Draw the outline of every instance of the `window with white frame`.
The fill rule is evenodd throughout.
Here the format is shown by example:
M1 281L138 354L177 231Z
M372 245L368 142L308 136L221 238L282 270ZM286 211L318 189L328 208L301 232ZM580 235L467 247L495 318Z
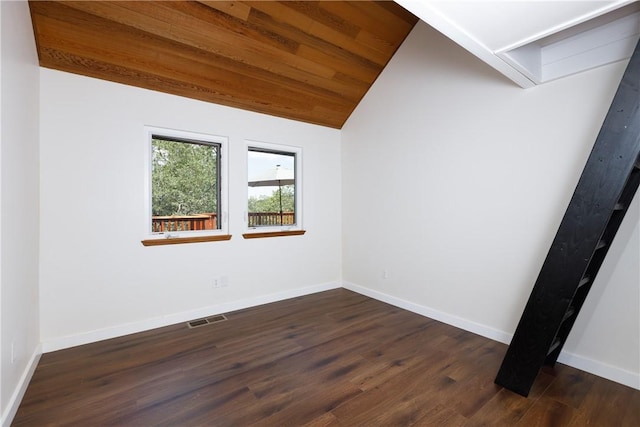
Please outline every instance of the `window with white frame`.
M261 231L270 229L289 230L302 228L301 197L301 148L254 142L249 142L247 148L247 171L248 179L247 218L247 228Z
M171 130L150 128L148 133L150 157L148 211L149 231L153 234L162 234L166 237L179 237L212 234L227 232L225 212L226 200L224 196L225 166L222 160L226 149L226 138Z

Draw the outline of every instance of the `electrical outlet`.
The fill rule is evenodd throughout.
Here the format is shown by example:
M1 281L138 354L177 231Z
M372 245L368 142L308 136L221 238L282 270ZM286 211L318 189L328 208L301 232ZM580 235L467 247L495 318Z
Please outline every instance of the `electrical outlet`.
M229 281L228 276L221 276L219 282L221 287L228 287L229 285Z
M221 276L213 279L212 286L212 288L217 288L226 287L229 285L229 281L228 276Z
M14 363L16 359L15 348L15 344L13 341L11 344L11 361L12 365Z
M388 270L384 269L382 273L382 277L383 279L387 279L388 277Z

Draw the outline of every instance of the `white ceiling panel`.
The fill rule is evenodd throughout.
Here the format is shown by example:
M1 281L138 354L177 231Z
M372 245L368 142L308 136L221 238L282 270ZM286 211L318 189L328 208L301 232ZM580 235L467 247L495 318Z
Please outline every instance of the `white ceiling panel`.
M573 64L564 75L561 71L550 72L545 68L544 57L540 49L552 52L551 42L563 43L568 37L579 38L576 34L583 32L590 22L608 21L602 17L615 12L634 1L626 0L602 1L537 1L513 0L509 1L459 0L436 1L418 0L396 0L405 8L523 87L528 87L548 81L543 76L560 77L624 58L601 48L603 55L592 62L583 60L580 68ZM588 50L584 45L598 33L592 31L584 41L575 45ZM626 43L635 45L637 38L635 34L627 38ZM593 50L606 44L596 40ZM600 31L603 37L610 37L607 31ZM626 47L620 52L629 52ZM636 15L630 19L639 19Z

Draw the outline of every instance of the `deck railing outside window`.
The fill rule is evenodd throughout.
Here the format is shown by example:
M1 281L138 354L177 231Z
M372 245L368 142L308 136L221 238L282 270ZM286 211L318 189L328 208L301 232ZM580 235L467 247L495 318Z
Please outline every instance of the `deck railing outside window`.
M248 217L249 227L269 226L292 225L295 223L295 217L294 212L284 212L281 214L278 212L249 212Z
M213 230L217 229L217 213L204 213L206 214L177 216L152 216L152 232L157 233L182 231ZM283 212L282 215L278 212L257 212L248 214L249 227L271 226L290 225L294 225L295 216L293 212Z

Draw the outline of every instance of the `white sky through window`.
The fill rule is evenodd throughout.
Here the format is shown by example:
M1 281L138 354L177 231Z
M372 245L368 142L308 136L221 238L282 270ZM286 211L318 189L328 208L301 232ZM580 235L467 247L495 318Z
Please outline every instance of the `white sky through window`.
M253 181L258 179L277 167L284 169L294 170L295 166L294 164L295 158L291 155L284 155L276 153L272 153L252 151L248 151L248 181ZM257 187L248 187L248 197L270 196L278 186L259 186Z

